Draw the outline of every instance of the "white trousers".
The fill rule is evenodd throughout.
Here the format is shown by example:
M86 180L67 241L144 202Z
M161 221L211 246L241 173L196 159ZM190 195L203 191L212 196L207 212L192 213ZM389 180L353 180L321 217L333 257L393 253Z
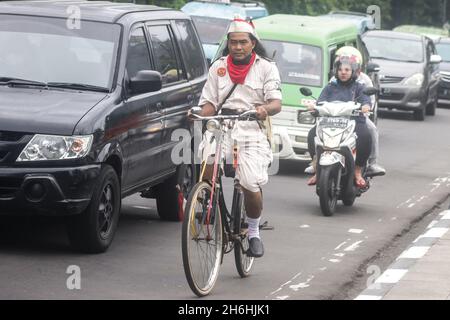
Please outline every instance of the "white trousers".
M231 129L224 133L221 154L225 164L233 164L233 152L234 146L237 146L237 166L236 177L243 188L251 192L260 192L261 187L268 182L268 169L273 159L272 151L266 136L261 130L256 122L239 122ZM212 139L213 134L207 130L199 147L199 157L209 164L213 164L214 158L216 151L216 139Z

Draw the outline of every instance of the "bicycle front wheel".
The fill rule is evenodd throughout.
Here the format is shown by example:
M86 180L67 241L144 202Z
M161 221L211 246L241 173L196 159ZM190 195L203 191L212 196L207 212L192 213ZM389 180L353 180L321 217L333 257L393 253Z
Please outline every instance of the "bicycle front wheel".
M253 265L254 257L247 256L247 252L249 248L248 233L248 225L246 221L246 216L243 193L238 191L234 194L238 197L236 206L233 213L234 234L237 235L237 239L235 241L234 251L235 257L235 262L238 273L243 278L248 276Z
M191 289L196 295L200 297L208 295L213 288L218 277L222 254L223 246L223 230L220 209L217 202L213 207L208 220L208 208L212 191L211 185L205 182L200 182L194 186L191 192L186 205L182 229L182 251L184 270L189 285Z

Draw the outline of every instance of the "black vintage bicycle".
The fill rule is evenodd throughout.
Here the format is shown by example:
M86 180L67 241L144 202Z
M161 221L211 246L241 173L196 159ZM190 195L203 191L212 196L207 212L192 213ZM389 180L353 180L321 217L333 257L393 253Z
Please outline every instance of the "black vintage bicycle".
M246 218L243 193L239 185L239 181L235 176L231 212L227 210L222 185L222 180L225 157L222 150L223 141L226 131L232 129L236 121L245 121L256 120L256 111L252 110L236 115L220 115L209 117L202 117L192 112L194 120L207 121L206 126L207 130L213 133L216 140L216 146L214 158L212 177L211 181L202 181L207 164L203 162L199 182L192 188L187 201L182 229L182 248L183 262L185 274L190 287L195 294L200 297L208 295L214 287L224 255L234 250L234 254L237 271L241 277L248 277L255 258L248 255L249 243L247 235L248 229ZM238 164L236 144L234 145L233 166L235 170Z

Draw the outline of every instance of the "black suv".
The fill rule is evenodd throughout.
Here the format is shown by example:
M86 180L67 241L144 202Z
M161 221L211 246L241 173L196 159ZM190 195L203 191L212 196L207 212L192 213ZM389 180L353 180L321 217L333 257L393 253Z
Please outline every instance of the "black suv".
M437 53L432 40L427 37L413 34L390 31L368 31L363 35L363 39L367 46L373 62L377 63L381 67L380 76L379 74L381 89L379 100L379 108L383 108L405 110L413 111L414 119L421 121L425 120L425 115L435 115L436 106L438 101L439 65L442 59Z
M0 3L0 214L32 213L67 216L68 235L73 246L85 252L103 252L110 246L116 229L122 198L140 191L146 197L156 197L159 216L165 220L177 220L183 203L180 198L195 178L195 165L175 164L171 156L179 141L172 141L172 133L178 129L192 130L186 118L187 109L197 104L207 76L207 66L198 36L188 15L176 10L125 3L97 2L54 2L15 1Z

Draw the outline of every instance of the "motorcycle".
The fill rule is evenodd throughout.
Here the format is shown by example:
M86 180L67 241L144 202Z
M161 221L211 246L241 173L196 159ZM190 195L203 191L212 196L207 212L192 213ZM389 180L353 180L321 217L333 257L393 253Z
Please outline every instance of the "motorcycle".
M317 118L316 135L315 140L317 161L316 170L317 177L316 192L319 197L321 210L325 216L332 216L336 208L338 200L341 200L345 206L352 206L356 198L369 190L370 186L370 180L374 177L367 174L366 170L367 166L362 168L362 173L363 177L366 181L365 188L358 188L354 183L354 176L356 153L356 144L357 136L355 132L356 122L350 117L360 115L361 104L352 101L348 102L334 101L336 102L324 102L315 106L315 110L309 113ZM367 95L374 95L379 91L375 88L366 88L363 93ZM307 88L301 88L300 91L305 96L312 96L311 90Z

